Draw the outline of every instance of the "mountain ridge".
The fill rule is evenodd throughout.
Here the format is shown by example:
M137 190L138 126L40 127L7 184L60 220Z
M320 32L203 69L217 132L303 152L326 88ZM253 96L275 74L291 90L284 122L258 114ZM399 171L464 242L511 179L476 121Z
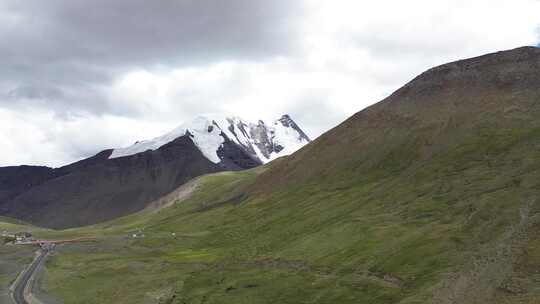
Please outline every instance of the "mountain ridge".
M336 145L350 146L338 155L342 159L340 169L348 171L351 167L363 171L384 163L386 157L395 158L401 152L403 157L414 145L421 145L421 149L408 156L412 160L418 156L429 157L451 147L459 141L472 136L471 131L479 132L489 124L501 127L505 121L522 127L527 122L523 118L540 111L535 101L540 99L540 93L536 88L540 83L540 47L521 47L511 50L503 51L444 64L428 70L413 79L383 100L356 113L339 125L320 136L310 144L287 159L269 167L275 171L276 184L269 183L268 187L279 184L279 180L304 180L310 177L326 176L330 170L335 171L339 165L335 161L337 154L331 148ZM286 169L294 166L299 173ZM445 142L440 141L443 136L448 136ZM264 174L274 174L271 169Z
M256 125L265 137L259 140L244 132L244 136L233 136L231 130L219 126L215 121L204 118L197 118L194 124L179 128L159 138L158 142L144 141L134 147L122 150L113 157L115 149L104 150L89 158L58 168L24 166L0 168L0 214L26 221L35 225L52 228L68 228L93 224L142 210L150 203L174 190L179 186L198 176L223 171L237 171L256 167L277 157L284 156L299 148L309 141L307 137L287 115L288 127L274 122L270 128L260 123ZM283 135L285 129L285 142L293 145L278 151L275 147ZM267 147L266 155L255 148L257 143ZM239 119L233 127L243 126L244 122Z

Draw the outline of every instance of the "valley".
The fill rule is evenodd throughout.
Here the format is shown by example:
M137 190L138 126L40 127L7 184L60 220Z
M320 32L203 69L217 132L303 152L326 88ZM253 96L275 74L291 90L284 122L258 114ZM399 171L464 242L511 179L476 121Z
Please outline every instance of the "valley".
M92 238L95 242L58 245L48 258L40 279L40 289L50 297L64 303L145 303L345 303L537 304L540 297L540 121L540 48L526 47L451 63L428 70L384 100L360 112L291 155L245 170L207 173L193 179L189 184L133 213L87 226L56 230L4 224L11 230L31 230L37 239L67 239ZM0 284L6 287L10 277L31 261L32 253L25 248L2 246L1 265L18 265L2 272Z

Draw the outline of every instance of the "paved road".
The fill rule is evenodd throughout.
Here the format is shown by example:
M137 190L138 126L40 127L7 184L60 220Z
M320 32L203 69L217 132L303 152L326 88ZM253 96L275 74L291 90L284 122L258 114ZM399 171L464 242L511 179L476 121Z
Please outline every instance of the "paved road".
M29 283L30 280L35 273L37 269L39 269L44 262L52 247L50 249L49 246L44 246L41 251L40 255L36 258L30 266L22 275L14 289L13 297L16 304L28 304L24 297L24 292L26 287Z

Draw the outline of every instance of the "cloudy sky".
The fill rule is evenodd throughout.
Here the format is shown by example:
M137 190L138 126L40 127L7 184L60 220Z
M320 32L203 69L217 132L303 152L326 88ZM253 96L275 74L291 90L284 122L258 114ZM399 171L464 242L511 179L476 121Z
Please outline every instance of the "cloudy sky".
M31 164L57 166L89 156L105 148L126 146L139 139L155 137L200 114L226 112L249 119L271 119L288 112L312 137L316 137L361 109L383 98L425 69L445 62L540 42L540 0L412 0L408 1L306 0L43 0L0 0L0 165Z

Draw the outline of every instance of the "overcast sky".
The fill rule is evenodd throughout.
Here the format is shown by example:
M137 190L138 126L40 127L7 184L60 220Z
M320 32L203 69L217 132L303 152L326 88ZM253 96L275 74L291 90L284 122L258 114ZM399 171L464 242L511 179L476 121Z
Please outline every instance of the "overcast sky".
M200 114L226 112L251 120L276 118L288 112L311 137L316 137L361 109L380 100L426 69L450 61L526 45L537 45L540 40L540 0L413 0L407 1L305 0L39 0L0 0L0 165L32 164L56 166L90 156L105 148L126 146L139 139L155 137Z

